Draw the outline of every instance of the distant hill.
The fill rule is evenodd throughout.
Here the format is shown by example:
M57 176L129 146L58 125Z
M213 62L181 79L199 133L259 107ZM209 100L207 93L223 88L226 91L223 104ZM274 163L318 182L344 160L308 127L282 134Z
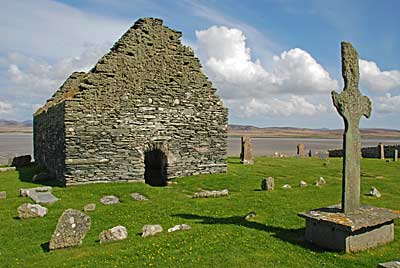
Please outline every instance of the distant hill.
M22 122L16 122L18 121L0 119L0 133L31 133L32 131L32 122L33 121L29 120Z
M343 129L326 129L328 128L315 129L287 127L267 127L263 128L250 125L228 125L228 136L237 136L250 135L254 137L265 137L288 138L341 138L343 133ZM20 122L9 120L0 119L0 133L32 133L32 121L30 120ZM361 134L363 138L388 139L400 139L400 130L373 128L361 129Z
M228 125L228 136L238 136L249 135L255 137L277 137L284 138L341 138L343 134L343 129L328 129L324 128L320 129L295 128L291 127L268 127L262 128L249 125ZM362 138L391 139L400 139L400 130L389 129L371 128L366 128L360 130Z

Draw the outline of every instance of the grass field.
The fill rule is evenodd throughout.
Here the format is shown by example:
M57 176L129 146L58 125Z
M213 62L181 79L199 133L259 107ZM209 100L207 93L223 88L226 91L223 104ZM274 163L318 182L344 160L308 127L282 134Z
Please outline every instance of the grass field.
M28 181L38 171L39 167L28 167L15 172L0 172L0 191L7 191L7 199L0 199L0 267L202 267L376 267L377 263L400 259L400 222L396 220L395 241L385 246L355 254L345 254L325 251L308 244L303 240L305 221L297 216L299 212L339 203L341 195L341 159L330 159L327 165L321 159L273 158L259 157L252 166L242 166L237 158L229 158L228 174L204 175L176 179L177 184L163 188L153 187L140 183L117 183L76 186L67 188L54 187L53 193L62 200L52 205L47 205L49 212L47 217L23 220L17 219L17 207L29 199L18 196L19 188L41 186ZM400 210L400 164L373 159L362 159L362 203ZM80 247L48 252L46 246L63 211L68 208L82 209L84 205L93 202L97 204L96 211L88 213L92 220L91 228ZM117 225L127 226L129 235L127 240L99 245L98 236L101 231ZM229 188L230 196L211 199L190 199L193 193L205 189L211 190ZM139 235L144 224L161 224L165 231L157 236L144 238ZM276 190L272 192L260 191L261 179L269 176L275 177ZM115 205L102 205L98 200L104 195L118 195L122 202ZM298 187L299 180L303 180L311 184L321 175L328 183L320 188L311 185L305 188ZM167 233L168 228L181 223L192 225L192 230ZM371 186L375 186L382 192L382 198L376 199L366 195ZM140 192L151 199L143 202L135 201L128 195L132 192ZM254 210L258 216L249 220L244 220L243 215ZM287 182L294 188L286 191L280 187Z

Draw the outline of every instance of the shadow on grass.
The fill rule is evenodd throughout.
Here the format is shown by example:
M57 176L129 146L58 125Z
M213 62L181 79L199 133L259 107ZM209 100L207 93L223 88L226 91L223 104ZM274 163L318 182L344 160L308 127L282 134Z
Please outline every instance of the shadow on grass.
M32 181L32 177L36 174L40 173L41 172L46 172L46 168L37 164L33 163L30 163L32 164L22 167L17 167L17 169L16 169L19 174L19 180L23 182L27 182L46 186L57 186L62 187L63 185L58 181L54 179L34 182Z
M43 243L40 245L42 249L42 251L46 253L49 252L50 252L49 243L50 242L47 242Z
M177 217L185 219L194 220L202 220L199 224L223 224L236 225L261 231L272 233L272 236L277 238L283 241L306 248L314 252L318 252L319 253L326 251L308 242L304 238L305 232L305 228L293 229L286 229L281 227L271 226L252 221L248 221L242 216L234 216L223 218L196 215L192 214L176 214L172 217Z

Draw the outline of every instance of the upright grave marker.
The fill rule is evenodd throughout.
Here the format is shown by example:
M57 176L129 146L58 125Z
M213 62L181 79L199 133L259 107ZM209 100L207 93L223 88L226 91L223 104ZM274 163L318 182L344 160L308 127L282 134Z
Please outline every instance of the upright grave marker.
M250 136L245 136L241 137L241 152L240 157L242 165L243 164L253 164L254 162L254 160L252 152L252 141Z
M344 154L343 161L342 204L301 213L298 215L306 219L306 240L324 248L348 252L355 252L387 243L394 239L394 219L400 217L400 213L388 209L365 206L360 206L360 167L361 149L359 123L361 116L369 117L371 112L371 102L368 97L362 95L358 88L359 77L358 56L357 52L350 43L342 42L341 46L342 58L342 73L345 85L342 94L332 92L333 103L339 114L344 118L345 130L343 137L343 148Z

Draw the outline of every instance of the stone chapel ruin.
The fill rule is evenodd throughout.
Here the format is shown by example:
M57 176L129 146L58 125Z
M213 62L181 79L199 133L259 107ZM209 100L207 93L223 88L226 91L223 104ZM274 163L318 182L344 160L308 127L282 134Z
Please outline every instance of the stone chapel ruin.
M202 71L200 63L190 48L181 44L181 33L163 26L161 19L146 18L139 20L115 43L110 52L103 56L89 72L74 72L45 104L34 115L34 154L36 162L45 166L54 177L65 185L118 181L144 181L149 184L157 186L166 185L167 179L204 173L226 173L227 121L227 112L211 83Z

